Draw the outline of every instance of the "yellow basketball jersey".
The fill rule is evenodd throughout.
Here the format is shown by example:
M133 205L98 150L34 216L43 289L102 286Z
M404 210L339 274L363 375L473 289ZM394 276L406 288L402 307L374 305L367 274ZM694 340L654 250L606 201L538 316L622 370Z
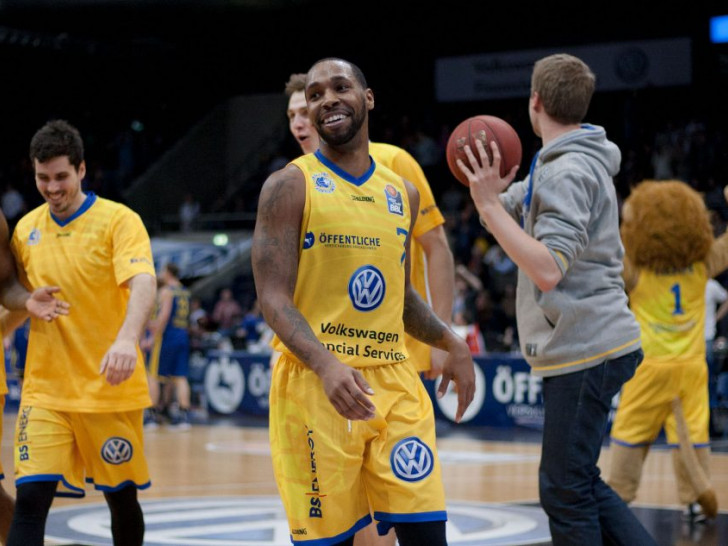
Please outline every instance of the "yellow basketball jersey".
M705 289L707 281L707 272L704 264L699 262L682 271L661 273L640 270L639 278L635 287L630 293L630 305L641 327L642 335L642 344L646 357L659 359L694 358L705 354L704 330L705 318Z
M368 172L359 178L352 177L317 152L297 158L293 163L304 172L306 183L306 201L301 228L301 247L294 301L322 344L341 361L355 367L365 367L404 361L409 357L405 347L403 322L405 243L410 227L410 208L403 179L392 171L374 162ZM296 359L276 336L272 347Z
M3 396L8 393L7 380L6 372L5 367L5 358L4 343L0 343L0 362L2 362L2 366L0 366L0 396ZM0 331L0 336L4 336L4 333Z
M405 150L399 147L384 143L371 142L369 146L370 153L376 163L387 167L413 184L419 192L420 201L411 241L410 258L410 276L413 287L426 302L431 303L430 295L427 282L426 261L424 250L416 240L419 236L444 223L444 217L435 202L434 196L422 169L415 159ZM406 345L414 364L418 370L422 371L430 369L430 346L406 334Z
M92 412L129 411L150 405L144 362L141 351L137 348L137 364L132 377L119 385L111 387L99 372L103 356L113 343L125 317L130 290L122 284L140 272L155 275L149 237L140 217L124 205L89 194L83 206L67 220L59 221L51 216L48 205L44 204L25 215L16 226L11 244L22 277L32 286L55 285L61 288L58 297L70 303L70 313L49 323L33 318L31 323L22 396L23 404L61 411Z

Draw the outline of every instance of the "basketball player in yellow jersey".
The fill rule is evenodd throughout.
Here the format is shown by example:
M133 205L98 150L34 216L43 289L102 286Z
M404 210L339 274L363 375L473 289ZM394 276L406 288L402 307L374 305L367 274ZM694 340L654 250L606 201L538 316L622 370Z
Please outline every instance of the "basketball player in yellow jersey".
M377 164L385 166L413 184L419 192L420 204L412 236L411 261L411 281L415 289L424 300L430 303L437 316L447 324L451 323L455 277L453 257L444 227L445 220L436 203L430 186L422 169L412 155L403 148L386 143L369 142L369 153ZM289 121L289 129L304 153L314 153L319 147L319 137L310 121L304 91L306 73L293 73L284 87L289 99L287 113ZM444 353L407 335L406 340L408 351L416 367L426 378L433 379L440 374L445 357Z
M46 517L55 495L83 496L85 482L91 482L103 493L111 512L111 529L115 544L137 546L143 543L144 521L136 490L150 485L143 444L142 413L150 403L143 359L138 343L155 299L156 281L149 237L140 217L124 205L84 192L80 186L86 172L82 138L76 129L65 121L55 120L38 129L30 143L30 157L34 167L36 186L46 203L27 213L17 224L11 243L21 277L29 286L53 282L64 288L62 294L74 311L62 320L49 323L31 319L25 376L15 435L16 508L7 544L18 546L42 546Z
M275 477L286 511L293 543L352 544L355 532L371 522L370 506L383 534L393 525L401 545L446 545L444 492L435 443L434 415L431 403L404 344L404 331L447 352L439 396L455 381L458 393L457 421L462 417L474 394L474 369L468 346L422 301L410 284L409 240L420 199L414 186L370 159L367 112L374 106L373 94L359 68L342 59L326 59L315 63L307 75L306 94L310 117L321 139L320 149L271 174L262 187L252 250L252 261L258 299L267 322L276 333L275 346L282 354L274 368L270 397L270 435Z
M413 183L419 193L420 204L411 240L411 282L418 294L430 303L438 317L447 324L451 322L454 290L454 263L444 226L444 218L436 204L431 188L422 169L412 155L402 148L387 143L369 142L369 153L377 164L386 166L405 179ZM319 137L309 118L305 94L306 73L293 73L284 87L289 98L287 112L290 131L304 153L312 153L319 149ZM435 379L441 372L446 353L406 335L406 345L414 365L426 378ZM392 530L384 537L379 536L373 524L356 533L355 546L393 546L396 540ZM271 360L272 364L278 355L274 354Z

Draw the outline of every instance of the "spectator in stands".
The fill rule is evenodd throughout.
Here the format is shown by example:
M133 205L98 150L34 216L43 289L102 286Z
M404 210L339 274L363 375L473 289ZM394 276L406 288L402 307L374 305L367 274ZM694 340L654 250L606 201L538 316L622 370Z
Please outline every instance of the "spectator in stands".
M199 202L195 200L194 196L190 192L186 193L183 201L179 209L180 232L181 231L185 233L190 232L195 228L200 212L200 206Z
M11 234L16 223L27 210L25 200L21 193L17 190L11 182L8 182L5 187L1 200L2 211L6 218L10 232Z
M201 298L193 296L190 300L190 316L189 318L190 324L189 328L191 349L198 349L202 347L205 334L210 330L210 318L208 313L202 305Z
M241 306L233 296L232 289L226 287L221 290L219 298L214 307L211 317L216 326L218 331L224 335L230 335L233 329L239 322L243 315L243 310Z

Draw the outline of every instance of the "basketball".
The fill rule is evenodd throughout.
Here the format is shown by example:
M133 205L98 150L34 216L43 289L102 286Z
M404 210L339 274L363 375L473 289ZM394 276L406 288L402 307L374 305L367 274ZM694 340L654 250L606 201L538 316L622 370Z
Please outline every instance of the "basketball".
M520 164L522 157L522 148L520 139L514 128L507 122L499 117L487 115L478 115L466 119L456 126L449 137L446 148L446 157L449 169L456 179L465 186L470 186L467 178L461 171L456 162L457 158L462 159L466 166L470 165L464 150L465 145L469 145L476 158L479 155L474 141L479 140L483 143L489 159L492 165L492 152L489 144L495 140L501 155L500 176L504 177L513 167Z

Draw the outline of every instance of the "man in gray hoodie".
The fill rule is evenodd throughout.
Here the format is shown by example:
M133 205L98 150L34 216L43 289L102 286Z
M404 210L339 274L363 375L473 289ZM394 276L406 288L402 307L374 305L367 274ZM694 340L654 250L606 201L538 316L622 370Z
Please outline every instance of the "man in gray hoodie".
M653 545L653 539L618 495L601 479L598 461L613 396L634 373L642 358L639 327L629 307L621 274L623 250L619 232L618 202L613 182L622 158L618 147L608 140L604 128L583 124L595 86L595 76L583 61L570 55L558 54L539 59L534 65L528 111L534 133L542 139L543 148L534 156L527 179L510 185L518 169L517 165L503 178L499 177L500 155L494 144L492 166L480 141L475 149L466 148L468 163L457 163L470 182L470 192L482 222L519 268L517 295L517 322L521 349L534 374L543 377L544 423L539 479L540 501L548 516L554 545Z

